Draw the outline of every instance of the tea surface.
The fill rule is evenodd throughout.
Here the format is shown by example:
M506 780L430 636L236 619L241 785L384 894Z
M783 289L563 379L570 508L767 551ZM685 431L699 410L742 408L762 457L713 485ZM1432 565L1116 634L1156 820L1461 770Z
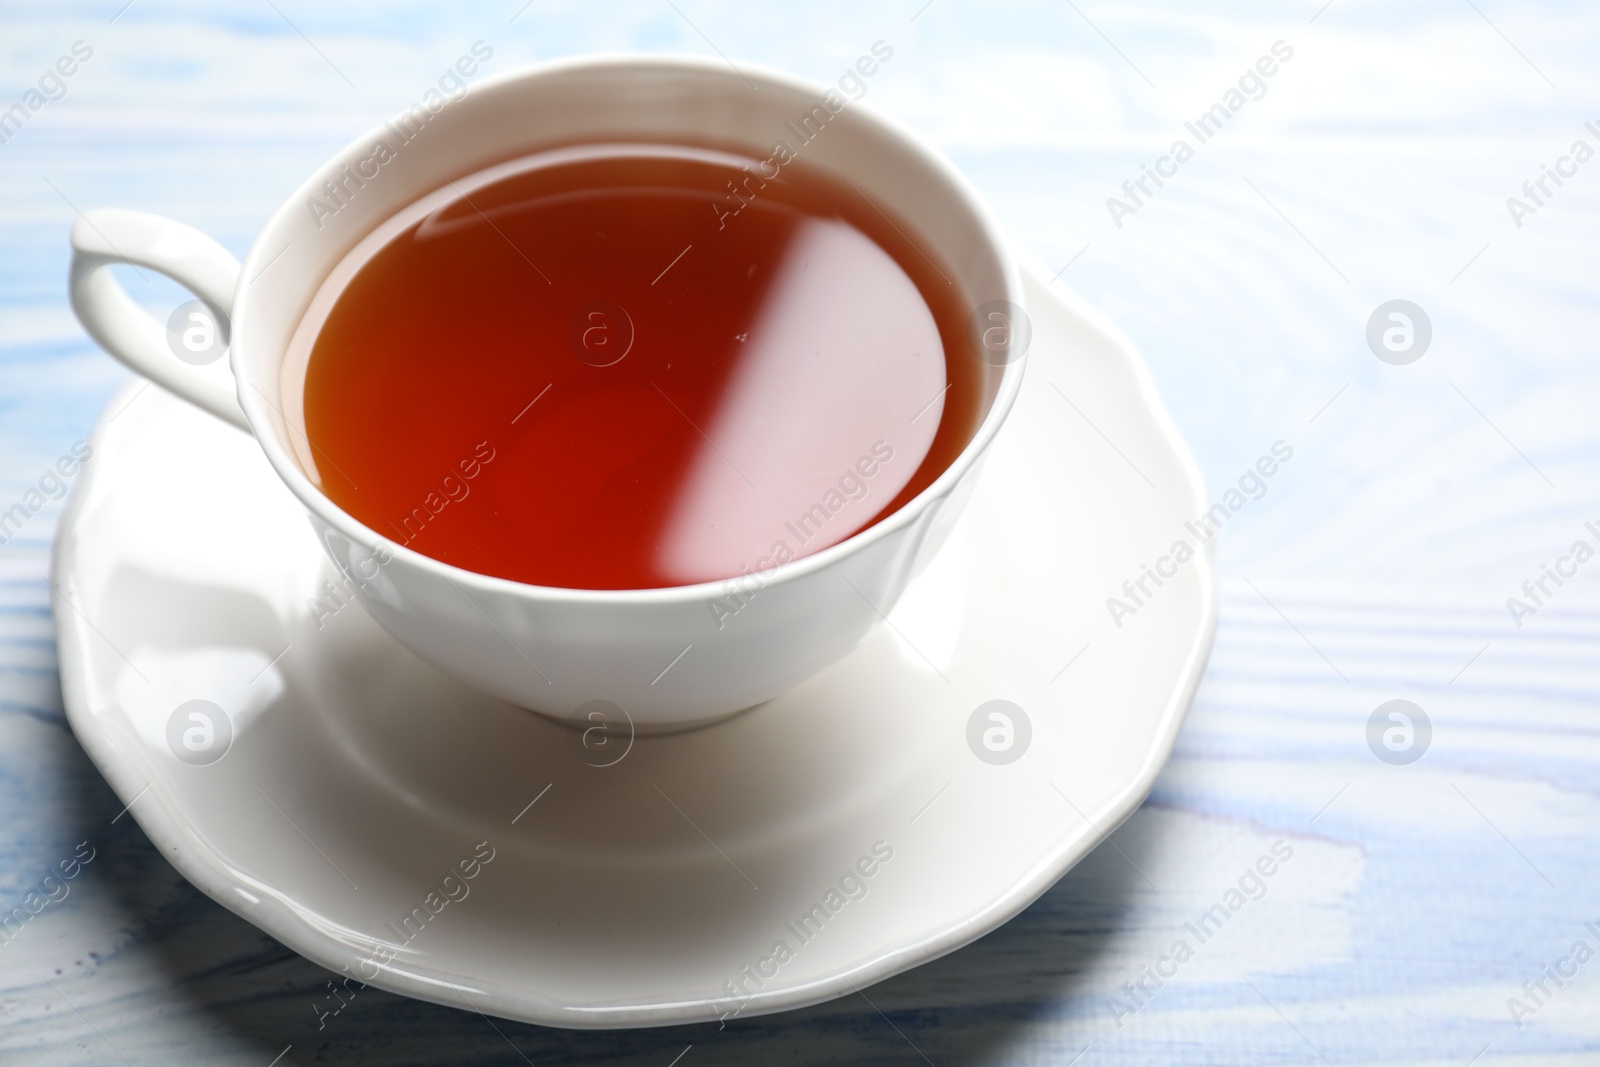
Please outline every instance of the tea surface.
M539 157L487 183L459 182L454 200L406 229L363 263L335 299L311 346L304 389L305 432L322 490L339 506L384 537L467 570L545 586L594 589L654 588L725 579L814 553L874 524L931 483L966 445L976 424L978 372L963 347L964 318L953 283L876 206L851 187L793 160L780 168L700 150L617 146Z

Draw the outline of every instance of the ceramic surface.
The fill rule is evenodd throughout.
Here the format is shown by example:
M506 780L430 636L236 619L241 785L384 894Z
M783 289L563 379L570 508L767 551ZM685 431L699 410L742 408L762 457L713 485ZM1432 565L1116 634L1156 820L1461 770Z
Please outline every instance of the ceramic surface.
M1035 334L1031 373L960 523L884 624L846 658L763 706L701 730L582 746L578 732L460 685L407 652L352 602L329 614L310 607L335 575L299 507L249 438L151 386L130 386L103 415L56 544L55 604L66 711L79 738L163 855L210 896L315 961L387 989L457 1007L570 1028L632 1027L767 1013L839 996L957 948L1005 922L1038 896L1139 806L1170 751L1209 650L1216 611L1207 554L1179 566L1129 626L1109 623L1105 599L1138 570L1140 552L1204 508L1201 484L1129 344L1089 309L1028 280ZM997 724L979 706L1007 700L1009 736L982 737Z
M141 373L256 437L269 463L316 521L319 538L370 615L410 650L469 685L564 720L593 699L620 704L643 730L660 731L713 721L778 694L842 657L872 629L941 546L972 488L984 452L1011 409L1027 361L992 322L1024 304L1017 273L983 204L950 162L896 122L817 85L779 73L685 57L612 57L554 62L487 79L457 101L405 114L355 140L302 184L266 223L241 266L211 238L171 219L115 209L91 211L75 224L70 288L74 308L91 337ZM758 595L741 579L635 591L561 589L526 585L443 564L361 524L322 494L300 412L308 340L301 328L327 280L419 201L443 204L495 166L553 148L608 142L711 143L762 160L799 125L815 132L797 148L809 164L845 179L881 213L886 205L912 233L996 347L984 349L979 378L980 420L969 444L927 488L872 527L812 555L762 568ZM162 327L122 292L109 268L128 262L168 274L231 319L230 358L238 393L169 354ZM484 445L507 440L534 397L508 397L503 412L482 412ZM716 605L731 596L741 602L735 626ZM940 418L942 396L909 421ZM799 546L775 544L769 559L782 560Z

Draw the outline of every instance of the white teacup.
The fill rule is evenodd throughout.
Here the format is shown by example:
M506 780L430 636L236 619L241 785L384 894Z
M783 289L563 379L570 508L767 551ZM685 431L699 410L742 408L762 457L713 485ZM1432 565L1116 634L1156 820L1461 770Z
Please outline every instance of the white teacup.
M242 266L209 237L177 222L130 211L98 210L83 216L72 229L71 298L76 314L96 341L139 373L255 437L278 474L306 508L321 542L370 616L413 652L463 682L516 704L566 720L592 701L613 702L643 731L681 728L714 720L771 698L843 656L880 622L943 541L1020 386L1026 342L1020 279L984 206L950 163L902 127L831 90L781 74L689 58L637 57L562 61L487 80L423 118L412 109L413 138L380 160L373 146L396 142L396 120L356 139L293 193L261 231ZM358 244L408 205L497 164L561 146L648 141L724 147L766 159L788 123L817 110L826 128L803 149L810 162L850 181L872 202L888 205L916 231L909 235L952 274L982 347L981 421L967 447L929 487L886 519L826 549L740 580L634 591L584 590L535 586L467 571L396 544L349 516L320 491L297 457L305 433L292 420L301 407L285 355L320 286ZM163 327L132 303L107 268L125 262L153 269L185 285L210 306L228 335L235 390L171 354ZM335 213L325 211L330 181L345 192Z

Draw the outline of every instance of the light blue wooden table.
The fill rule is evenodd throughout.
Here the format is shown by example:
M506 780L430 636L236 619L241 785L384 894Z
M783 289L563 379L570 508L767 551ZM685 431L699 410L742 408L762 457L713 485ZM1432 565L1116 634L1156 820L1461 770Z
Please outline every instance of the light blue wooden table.
M193 3L109 0L0 12L0 113L21 102L25 120L0 127L0 507L30 512L0 548L0 912L15 908L62 862L84 857L65 893L0 947L0 1062L26 1064L550 1063L1133 1064L1600 1064L1600 929L1600 561L1559 562L1600 523L1600 165L1574 146L1600 150L1600 12L1593 5L1472 0L1135 5L1094 2L714 3L415 5L248 0L224 12ZM62 718L45 574L58 503L47 471L80 440L125 373L86 341L65 304L66 233L77 209L114 204L174 215L213 233L236 253L297 180L352 136L414 100L478 40L494 49L487 70L604 49L718 52L830 81L879 39L894 48L869 97L943 146L988 197L1017 246L1111 315L1139 344L1218 496L1280 440L1295 457L1224 529L1218 560L1224 599L1215 653L1175 755L1144 809L1025 914L974 945L869 992L810 1010L717 1027L578 1035L494 1021L369 990L319 1031L315 1005L329 976L208 900L165 864L84 756ZM1379 361L1366 340L1368 318L1392 299L1414 301L1432 324L1428 350L1407 366ZM1381 703L1411 700L1432 725L1395 756L1368 723ZM1188 926L1242 885L1250 900L1202 944ZM128 285L162 317L183 298L174 287L130 277ZM1281 840L1293 851L1258 895L1246 872ZM1547 565L1577 572L1530 598ZM71 77L45 76L77 48Z

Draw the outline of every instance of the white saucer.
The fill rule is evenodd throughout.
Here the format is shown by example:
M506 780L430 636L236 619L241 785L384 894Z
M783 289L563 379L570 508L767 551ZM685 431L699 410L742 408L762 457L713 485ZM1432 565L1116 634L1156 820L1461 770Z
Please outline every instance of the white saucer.
M1077 300L1028 279L1034 336L1024 389L952 540L883 625L845 660L776 700L708 728L670 736L638 737L614 766L581 752L574 731L464 689L408 654L352 604L318 628L307 603L332 574L301 510L247 437L153 387L131 386L103 414L56 544L54 606L67 714L79 738L145 831L182 874L219 902L317 962L409 996L530 1022L589 1029L685 1023L794 1008L845 994L965 945L1023 910L1139 805L1169 753L1208 653L1216 616L1209 557L1203 550L1117 628L1105 602L1171 546L1205 505L1198 475L1129 343ZM179 761L168 741L169 719L189 700L213 701L232 723L231 749L208 766ZM1032 739L1014 763L990 764L969 747L969 721L980 704L1000 698L1023 708ZM471 880L444 881L448 868L493 850ZM865 895L844 875L866 856ZM409 944L395 931L420 908Z

